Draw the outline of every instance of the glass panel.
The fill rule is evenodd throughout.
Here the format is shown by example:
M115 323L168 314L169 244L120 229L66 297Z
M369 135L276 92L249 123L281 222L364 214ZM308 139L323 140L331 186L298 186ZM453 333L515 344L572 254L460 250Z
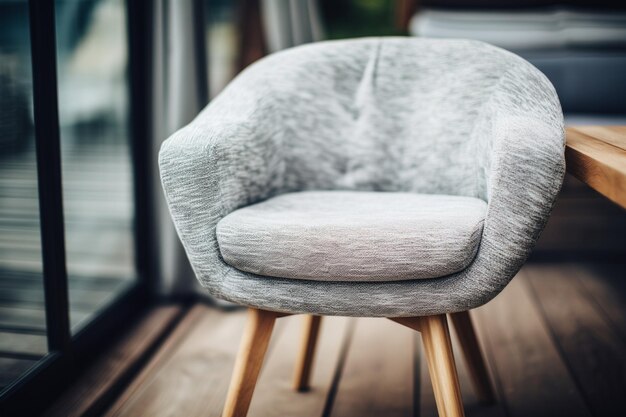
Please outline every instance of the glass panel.
M36 157L32 113L32 88L28 10L28 3L24 1L0 2L0 391L13 381L47 352L44 294L43 287Z
M208 80L209 90L212 97L218 94L233 77L237 73L238 42L237 15L238 3L228 0L205 0L205 7L206 35Z
M73 332L108 304L136 278L133 230L133 184L129 119L129 88L127 74L128 63L125 4L122 0L56 0L58 76L66 245L70 295L70 318Z

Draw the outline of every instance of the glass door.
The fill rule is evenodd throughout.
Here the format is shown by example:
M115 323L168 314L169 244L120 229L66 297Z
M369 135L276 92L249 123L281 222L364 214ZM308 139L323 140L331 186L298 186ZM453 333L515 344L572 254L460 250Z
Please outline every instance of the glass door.
M41 243L36 153L32 109L33 90L31 68L31 54L28 15L28 4L24 2L1 2L0 7L0 390L8 386L47 354L46 320Z
M0 0L0 415L27 415L39 413L89 360L148 303L151 253L151 228L150 191L151 154L147 140L149 99L148 76L151 11L146 2L115 0Z
M128 42L126 27L126 7L123 0L55 0L56 19L59 117L66 257L68 278L71 329L74 333L136 281L134 241L134 204L133 193L132 144L129 115Z

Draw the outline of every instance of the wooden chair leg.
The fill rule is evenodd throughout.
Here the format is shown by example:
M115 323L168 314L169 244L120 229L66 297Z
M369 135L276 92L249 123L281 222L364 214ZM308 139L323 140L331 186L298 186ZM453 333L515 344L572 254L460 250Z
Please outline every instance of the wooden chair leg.
M302 345L296 364L294 378L294 389L297 391L305 391L309 389L311 373L314 359L316 345L321 322L321 316L307 315L304 318Z
M458 377L454 360L449 332L447 323L447 319L445 315L421 317L419 325L426 355L437 406L440 417L460 417L464 416L464 412Z
M495 401L495 393L489 375L484 357L481 351L469 311L454 313L449 315L454 328L459 339L468 369L471 378L477 394L478 399L482 402L488 404L493 404Z
M236 361L222 417L245 417L247 413L267 349L276 318L281 314L250 308L248 314L248 319Z
M392 320L407 327L421 332L426 357L438 411L439 417L464 417L464 411L457 373L454 359L446 314L432 316L404 318L389 318Z

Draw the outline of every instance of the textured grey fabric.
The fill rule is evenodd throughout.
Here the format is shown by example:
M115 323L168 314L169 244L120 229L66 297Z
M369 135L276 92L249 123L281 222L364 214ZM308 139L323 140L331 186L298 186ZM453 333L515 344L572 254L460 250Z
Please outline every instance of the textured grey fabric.
M240 270L265 276L326 281L388 281L435 278L458 272L468 266L478 250L487 205L483 200L467 197L405 193L337 191L315 192L311 191L285 194L235 211L218 222L216 233L221 254L225 262Z
M526 260L547 220L564 175L564 134L562 114L557 96L548 80L528 62L504 50L476 41L403 38L372 38L309 44L272 55L244 70L194 121L163 143L159 159L163 186L177 230L200 282L215 296L249 306L283 312L357 316L418 316L466 310L487 302L501 291ZM222 261L216 237L216 224L232 211L282 193L314 189L388 191L467 196L483 199L488 204L479 251L470 265L460 272L436 279L387 282L335 282L262 277L239 270Z

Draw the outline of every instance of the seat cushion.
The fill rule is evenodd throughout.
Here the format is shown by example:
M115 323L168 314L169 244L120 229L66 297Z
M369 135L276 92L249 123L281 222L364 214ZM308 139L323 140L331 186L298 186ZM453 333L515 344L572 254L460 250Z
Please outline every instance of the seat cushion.
M220 251L224 261L237 269L264 276L325 281L389 281L436 278L448 275L465 269L473 259L479 246L487 206L483 200L467 197L405 193L340 191L315 191L284 194L235 211L225 217L218 223L216 232Z

